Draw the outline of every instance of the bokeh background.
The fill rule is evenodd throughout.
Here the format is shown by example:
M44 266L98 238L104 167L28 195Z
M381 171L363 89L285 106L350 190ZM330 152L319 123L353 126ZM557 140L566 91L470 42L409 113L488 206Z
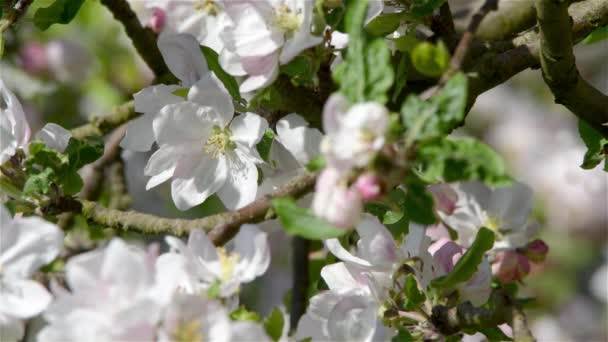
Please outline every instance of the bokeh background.
M528 70L481 96L467 118L465 126L453 134L477 136L495 148L506 159L514 177L532 186L536 195L535 220L543 227L541 236L550 245L550 253L544 265L535 268L523 284L522 295L531 298L529 309L532 330L539 341L608 341L608 175L599 167L594 170L584 170L580 168L585 149L578 135L576 119L564 108L555 104L538 70ZM0 76L21 99L33 132L48 122L55 122L69 128L85 122L90 115L106 113L111 107L131 99L132 94L151 83L153 75L136 54L122 28L97 0L86 1L76 19L67 26L55 25L42 33L28 19L37 7L46 5L44 0L38 0L15 30L7 31L5 56L0 62ZM273 258L271 269L266 275L246 288L242 295L244 302L266 313L275 305L281 304L291 284L290 242L273 222L266 224L272 242ZM222 204L215 198L183 214L174 208L167 187L162 187L146 192L143 170L149 154L123 152L133 209L170 217L198 217L222 210ZM580 45L575 49L581 75L603 92L608 94L608 39L594 44ZM453 8L462 9L472 4L468 1L451 1ZM72 235L75 243L79 243L79 230L75 229ZM80 222L82 232L86 230L86 223Z

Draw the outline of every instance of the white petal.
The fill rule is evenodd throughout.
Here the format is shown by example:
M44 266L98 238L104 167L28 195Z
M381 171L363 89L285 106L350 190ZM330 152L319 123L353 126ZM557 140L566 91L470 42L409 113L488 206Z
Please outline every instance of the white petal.
M2 289L0 296L0 316L3 313L20 318L30 318L42 312L48 306L52 299L45 287L35 281L19 279L2 279L0 282Z
M237 267L241 282L249 282L265 273L270 263L270 250L268 244L267 234L259 230L256 225L248 224L244 224L235 238L235 247L234 252L240 256Z
M268 123L265 119L258 115L253 113L248 112L237 116L236 116L230 125L230 129L232 133L232 140L243 144L250 148L254 148L256 144L260 141L265 132L268 127Z
M338 263L327 265L322 268L321 272L321 276L325 282L331 290L338 289L345 289L352 288L360 286L360 285L351 273L344 262L338 262Z
M223 69L228 73L234 76L244 76L248 73L244 70L240 61L240 57L235 53L226 49L223 49L219 56L219 62Z
M212 107L217 113L221 119L221 127L227 126L234 114L234 108L232 98L221 82L216 76L210 73L204 77L194 85L193 85L188 94L188 100L199 104L203 106Z
M271 340L265 332L261 325L255 323L251 321L236 321L231 324L231 332L232 334L231 339L234 341L243 341L270 342Z
M347 112L349 105L348 100L344 96L339 93L334 93L329 97L324 106L323 111L323 128L326 134L332 134L336 132L340 129L340 122L343 115Z
M296 114L290 114L277 122L276 128L278 137L277 138L280 142L296 159L302 166L306 164L320 153L320 143L323 136L321 132L314 128L309 128L305 120L300 116Z
M252 202L256 197L258 185L258 172L255 165L245 154L238 149L226 154L227 171L227 175L225 183L219 190L217 194L227 209L232 210L238 209Z
M44 141L47 146L60 152L63 152L66 148L70 139L72 136L71 132L63 127L53 123L48 123L36 134L36 138Z
M232 18L235 25L230 32L230 37L226 44L241 57L246 56L264 56L272 53L278 50L283 43L283 34L275 30L270 30L262 12L252 4L246 3L235 6L239 8L232 9L229 13Z
M127 296L136 296L141 289L146 287L147 283L153 281L153 275L150 271L154 265L147 265L145 252L141 250L128 245L119 238L113 238L104 251L104 256L100 271L101 280L109 282L125 291Z
M324 341L328 340L328 336L323 333L324 322L320 319L316 318L309 314L305 314L299 320L295 336L295 339L298 341L304 340L311 337L311 341Z
M355 256L346 250L342 245L338 239L329 239L324 241L326 248L335 256L339 259L343 261L348 262L359 265L365 267L373 267L373 264L366 260Z
M339 301L333 309L329 317L327 322L329 334L332 340L349 341L371 341L376 328L377 318L377 307L373 301L364 296L356 295L346 297Z
M171 184L171 191L173 200L177 208L183 211L191 208L203 202L211 195L223 186L226 181L228 171L225 158L221 157L217 159L207 155L201 155L201 159L184 160L180 160L174 174L174 178Z
M175 91L181 88L176 85L170 85L160 84L145 88L133 95L134 99L135 111L139 113L150 114L156 114L166 105L184 101L184 98L173 94L174 90Z
M282 49L280 59L280 64L285 64L290 61L302 51L309 48L317 45L323 42L323 37L319 36L314 36L310 33L313 14L312 12L315 5L314 1L303 1L302 13L304 17L300 29L294 34L293 38L286 41Z
M189 87L193 85L205 75L209 72L206 61L200 50L199 44L195 38L188 34L161 34L158 40L158 46L169 69L182 83L183 87Z
M144 152L150 150L154 142L153 125L152 123L157 114L145 114L128 122L125 136L120 144L122 148L133 151Z
M203 122L205 108L191 102L182 102L177 104L167 105L161 111L161 115L154 119L153 124L154 135L158 144L162 146L166 144L175 145L188 144L186 143L201 145L207 138L210 134L212 128L209 122Z
M3 127L6 127L5 122L8 122L11 129L9 130L16 140L18 146L24 146L29 141L30 135L30 129L25 114L19 101L15 95L7 88L3 80L0 78L0 96L2 103L0 103L0 121Z
M2 273L8 276L12 276L25 278L33 274L38 268L51 262L59 253L63 244L63 232L55 225L37 217L16 218L10 224L3 224L0 228L0 265L2 265Z
M194 154L199 152L197 146L193 146L188 144L175 145L177 146L169 145L161 146L150 158L144 170L144 174L153 178L148 181L146 188L147 190L167 180L172 177L175 169L179 160L183 158L188 158L188 154Z
M196 258L199 258L207 262L214 262L218 260L218 257L215 245L211 242L204 231L200 230L195 230L190 233L187 246Z
M256 75L249 76L240 86L239 89L241 93L248 93L265 87L269 85L275 81L279 74L279 67L278 63L269 64L270 68L263 73Z
M366 25L379 15L381 14L384 9L384 1L372 1L374 0L370 1L369 2L364 23Z
M397 252L395 242L391 234L385 226L381 224L377 218L369 214L364 216L363 220L357 225L356 229L359 235L360 239L357 245L360 256L375 265L387 267L391 267L397 260Z

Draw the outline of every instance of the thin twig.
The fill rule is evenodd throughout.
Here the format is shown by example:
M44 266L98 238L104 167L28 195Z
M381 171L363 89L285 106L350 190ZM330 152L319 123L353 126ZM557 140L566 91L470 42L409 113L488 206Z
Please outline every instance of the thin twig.
M529 329L525 315L519 307L515 306L512 311L512 324L511 324L513 331L513 340L517 342L535 342L536 340Z
M293 249L292 290L291 297L290 320L290 327L292 331L295 331L297 324L302 316L305 312L307 305L307 296L309 284L309 259L310 241L300 237L295 236L292 241Z
M104 115L97 116L95 115L90 117L89 123L75 128L71 130L73 137L78 138L95 135L102 136L119 126L141 115L140 113L135 112L134 105L134 101L128 101L126 103L113 107L110 112Z

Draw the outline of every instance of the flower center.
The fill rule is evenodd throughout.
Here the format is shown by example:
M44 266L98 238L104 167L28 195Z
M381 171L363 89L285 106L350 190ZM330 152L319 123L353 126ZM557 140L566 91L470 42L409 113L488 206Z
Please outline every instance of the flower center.
M289 36L291 35L300 28L302 21L300 11L293 11L291 8L284 4L281 4L278 9L275 9L275 16L274 20L277 27L285 34Z
M195 0L194 5L195 10L203 12L213 16L217 15L221 11L220 7L216 4L215 0Z
M192 320L192 321L180 323L175 329L172 335L172 340L178 342L182 342L203 341L203 334L201 330L201 324L199 320Z
M499 238L503 237L503 232L501 232L500 228L501 228L503 224L500 219L496 217L486 213L487 218L486 219L483 225L485 227L491 230L495 233L497 238Z
M217 252L219 260L221 272L221 281L224 282L228 281L232 277L235 266L238 262L239 256L237 253L228 253L223 247L217 247Z
M233 150L236 148L236 144L231 140L231 131L227 128L223 129L218 126L214 126L212 130L212 135L209 137L204 146L204 151L210 154L215 158L219 158L220 154L225 154L227 150Z

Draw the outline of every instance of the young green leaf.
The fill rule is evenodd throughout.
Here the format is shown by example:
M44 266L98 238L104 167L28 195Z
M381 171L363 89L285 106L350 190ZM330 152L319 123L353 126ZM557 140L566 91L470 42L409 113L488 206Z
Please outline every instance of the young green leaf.
M85 165L93 162L102 156L104 151L104 147L103 138L92 136L80 139L71 138L64 153L68 156L70 165L73 170L77 170Z
M218 59L218 54L212 49L206 46L201 46L201 50L207 62L209 68L218 78L224 85L226 89L235 101L241 101L241 96L239 90L239 86L234 77L226 72L221 66Z
M439 77L445 70L449 63L450 56L446 46L440 41L437 45L427 42L423 42L415 46L411 56L413 65L418 71L427 76L432 77Z
M596 29L589 34L582 42L584 44L592 44L608 39L608 26L604 26Z
M405 294L406 301L404 304L404 310L411 310L415 309L418 305L426 300L425 294L419 290L418 285L416 278L413 274L407 274L403 287L403 290Z
M284 316L280 309L275 307L271 313L264 321L264 328L269 337L274 341L278 341L282 335L283 330L285 322L284 320Z
M438 288L451 288L460 283L465 282L472 278L478 267L482 261L485 253L493 247L495 237L492 231L484 227L480 228L472 245L458 261L451 272L445 276L434 279L431 283L431 286Z
M583 121L579 119L578 131L579 129L579 134L587 148L581 168L586 169L592 169L602 162L602 160L605 160L605 170L608 170L608 139L605 138L592 127Z
M393 337L392 336L391 342L410 342L414 341L413 337L411 335L407 329L408 328L402 327L398 330L398 334Z
M318 83L317 73L319 65L309 56L303 55L299 55L286 65L282 65L280 69L282 73L288 76L293 84L296 86L312 87L317 85Z
M365 28L366 31L373 36L379 37L383 37L389 34L394 32L399 26L403 17L403 14L399 12L392 13L388 13L379 15L370 22L369 22Z
M300 236L312 240L317 240L333 238L343 235L348 231L341 229L332 225L326 221L313 215L311 211L298 206L293 199L287 198L278 198L272 200L272 205L280 221L283 228L288 234Z
M44 30L48 29L52 25L57 23L62 24L67 24L75 17L85 0L55 0L50 6L43 8L39 8L34 15L34 23L39 29Z
M432 14L434 10L438 9L446 0L414 0L411 8L412 14L416 17L424 17Z
M434 211L434 201L432 196L426 189L426 184L424 183L417 177L408 177L407 186L407 190L405 198L404 209L410 222L411 221L425 225L430 225L437 222L437 218Z
M256 148L262 159L267 162L269 161L269 156L273 141L275 137L274 133L271 129L267 129L262 138L258 144L257 143Z
M36 194L47 194L53 179L55 175L53 169L47 166L45 169L38 173L29 176L26 181L23 188L23 195L30 196Z
M255 312L249 311L242 305L237 308L237 309L230 313L230 318L235 321L253 321L258 322L261 320L260 319L259 315Z

